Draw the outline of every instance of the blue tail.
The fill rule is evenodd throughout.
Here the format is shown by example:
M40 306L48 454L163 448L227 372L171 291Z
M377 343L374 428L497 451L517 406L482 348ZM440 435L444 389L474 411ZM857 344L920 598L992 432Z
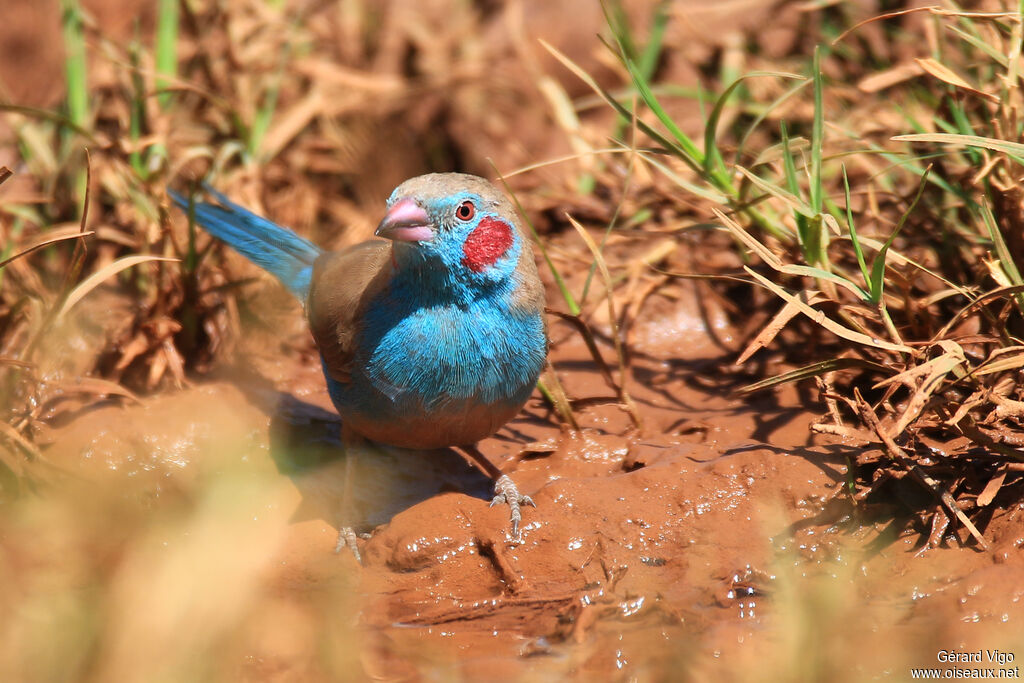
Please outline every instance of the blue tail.
M218 205L198 201L194 205L195 220L210 233L228 244L251 261L272 274L288 288L300 300L305 301L309 290L313 263L322 252L318 247L287 229L277 225L235 204L208 186L204 186L205 191L217 201ZM168 193L177 205L188 213L190 204L189 199L168 188Z

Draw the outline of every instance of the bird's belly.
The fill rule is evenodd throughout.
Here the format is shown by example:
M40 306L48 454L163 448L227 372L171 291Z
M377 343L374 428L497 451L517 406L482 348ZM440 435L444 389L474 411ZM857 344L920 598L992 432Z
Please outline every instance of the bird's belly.
M426 449L469 444L491 435L519 411L532 392L546 359L546 341L541 316L501 316L498 321L478 312L460 310L439 312L434 310L427 321L410 315L374 335L373 328L364 340L348 383L337 382L328 376L328 387L333 401L347 427L372 440L407 448Z
M357 433L373 441L411 449L423 450L470 444L492 435L521 409L523 402L515 403L488 404L467 400L458 405L448 404L441 409L427 410L400 401L389 406L381 402L378 410L369 411L346 400L334 400L344 425ZM338 382L328 378L329 389ZM331 392L333 398L338 393L336 389Z

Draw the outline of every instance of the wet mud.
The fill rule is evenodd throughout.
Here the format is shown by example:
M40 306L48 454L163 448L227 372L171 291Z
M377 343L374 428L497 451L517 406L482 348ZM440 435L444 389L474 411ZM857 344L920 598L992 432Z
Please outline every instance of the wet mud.
M822 642L846 638L851 649L817 652L816 675L832 666L846 680L931 664L938 648L1014 647L1011 625L1024 617L1021 555L1023 510L995 514L985 531L995 551L983 553L950 536L942 546L921 552L921 536L894 534L890 517L858 509L841 494L850 447L810 436L807 398L793 389L737 398L736 338L726 319L691 287L680 287L652 307L633 330L628 389L639 408L643 426L635 430L574 329L557 321L552 324L553 361L568 394L576 399L580 433L564 431L537 394L519 417L479 448L513 476L538 507L525 508L521 539L511 538L506 507L488 507L492 484L452 451L415 453L365 443L342 448L339 422L309 354L255 356L183 391L89 409L58 429L46 457L87 481L108 483L150 508L179 505L217 471L258 482L233 525L211 526L227 554L252 558L251 591L260 597L238 656L245 680L315 680L324 675L322 656L302 635L338 618L360 677L412 681L422 676L474 680L512 680L538 676L660 679L669 676L745 680L767 662L800 659L791 650L803 629L820 629ZM361 566L349 552L334 553L336 529L345 522L360 530ZM198 530L154 532L158 543L177 547ZM213 562L219 580L232 581L229 568Z

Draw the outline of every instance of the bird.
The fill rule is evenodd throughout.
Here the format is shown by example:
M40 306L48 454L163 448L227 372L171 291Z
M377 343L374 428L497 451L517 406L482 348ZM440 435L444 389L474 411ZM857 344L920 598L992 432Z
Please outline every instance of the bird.
M374 238L338 251L325 251L293 232L245 209L207 185L203 189L214 202L196 201L168 188L169 197L204 229L274 276L303 303L310 330L318 348L328 393L342 421L342 433L409 450L456 448L495 482L493 505L508 504L513 538L519 534L523 506L536 504L520 492L513 479L488 460L474 444L493 434L521 410L536 385L548 357L544 289L538 274L531 243L510 200L485 178L461 173L432 173L407 179L392 191ZM342 526L337 549L347 545L359 556L352 527Z

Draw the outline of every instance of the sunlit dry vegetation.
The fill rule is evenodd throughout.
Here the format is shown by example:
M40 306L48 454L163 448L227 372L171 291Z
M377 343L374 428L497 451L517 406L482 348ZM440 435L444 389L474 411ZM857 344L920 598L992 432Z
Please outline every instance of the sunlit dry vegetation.
M10 30L38 30L40 46L4 51L0 98L0 575L5 583L0 668L23 680L232 679L238 666L258 681L278 674L250 651L300 652L306 666L287 675L344 676L358 656L345 642L354 623L337 607L351 601L347 580L334 578L290 603L280 594L310 579L279 570L263 547L283 537L287 513L248 523L266 511L252 500L288 501L272 472L251 468L244 450L253 432L218 412L226 433L198 439L213 456L195 473L151 478L141 455L129 478L97 478L68 462L61 431L118 406L156 400L203 383L237 358L295 357L315 368L315 351L294 308L269 280L169 207L167 186L193 192L203 182L329 248L367 239L390 189L407 177L431 170L462 170L502 179L533 229L553 319L583 343L610 396L574 396L559 380L572 370L555 359L541 386L548 422L574 432L581 412L598 403L618 405L630 435L650 429L634 396L633 337L650 299L690 283L725 312L741 343L708 369L741 402L797 384L805 408L818 414L807 437L839 451L849 468L822 506L847 529L880 522L882 540L911 532L921 553L943 546L989 549L992 516L1021 505L1024 482L1024 231L1021 7L999 2L925 7L819 2L770 10L756 5L723 36L704 36L717 19L683 3L610 1L571 13L542 2L367 2L162 0L158 3L63 0L20 11ZM368 675L405 676L362 652ZM131 636L142 631L166 646L135 652ZM31 88L61 72L63 89ZM334 557L325 552L313 571L326 576Z

